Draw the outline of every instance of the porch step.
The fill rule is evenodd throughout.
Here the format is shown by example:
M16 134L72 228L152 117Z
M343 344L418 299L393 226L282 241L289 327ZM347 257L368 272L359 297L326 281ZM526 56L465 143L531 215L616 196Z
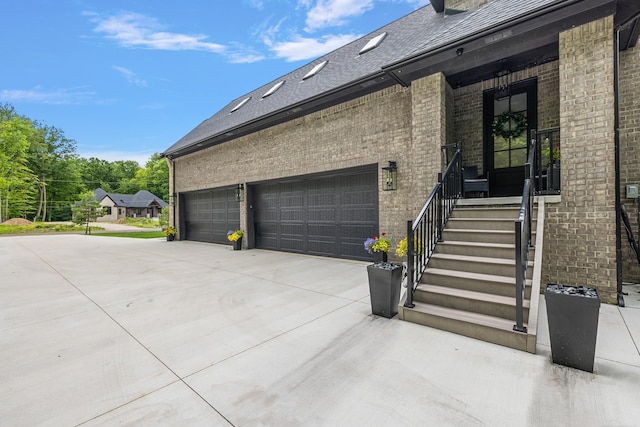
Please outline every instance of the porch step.
M411 322L447 331L461 335L521 350L527 352L527 333L513 331L514 322L500 317L465 311L415 301L415 308L400 307L402 319Z
M516 316L515 245L515 221L520 211L520 206L500 204L500 200L493 200L496 206L478 205L456 206L443 231L443 241L437 244L413 296L415 307L411 309L400 306L399 311L402 319L486 341L535 353L536 331L537 295L533 295L533 273L535 250L530 250L523 306L523 316L525 323L533 319L532 334L513 331ZM536 209L533 218L532 242L535 246L538 216Z
M477 313L514 320L516 315L515 297L498 295L482 292L438 286L421 284L416 289L414 296L414 301L460 310L468 312ZM528 318L529 305L529 301L524 301L523 310L524 318Z
M492 230L515 231L515 220L517 217L517 212L514 217L506 219L502 218L465 217L461 218L450 218L447 223L447 227L450 229L463 229L486 230Z
M443 241L461 241L476 242L512 244L515 242L515 229L510 231L502 230L489 230L467 229L453 229L445 228L443 231ZM535 232L532 232L532 240L535 245Z
M442 286L457 289L466 290L510 297L515 296L515 281L514 277L499 276L492 274L484 274L452 270L433 268L428 268L422 276L421 283L428 285ZM529 299L531 292L531 279L526 280L525 298Z
M498 258L515 259L515 243L492 243L476 242L454 241L439 242L435 249L437 253L461 255L468 255L472 256L478 253L482 253L484 256Z
M492 207L488 206L466 207L456 207L452 213L451 218L467 218L471 217L475 218L508 219L515 220L519 214L520 206L511 205L509 206L500 206ZM535 217L535 208L533 217Z
M428 267L433 268L445 269L484 274L494 274L499 276L514 277L515 273L515 260L509 259L484 257L482 256L471 256L434 253L431 258ZM529 262L527 273L527 279L531 278L533 262Z

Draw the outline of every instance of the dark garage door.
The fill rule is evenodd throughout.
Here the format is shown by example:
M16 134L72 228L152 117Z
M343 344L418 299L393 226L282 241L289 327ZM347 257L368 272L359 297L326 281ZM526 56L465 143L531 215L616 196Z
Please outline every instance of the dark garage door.
M253 191L254 205L255 244L258 248L325 256L364 260L369 260L370 256L363 248L364 239L377 233L378 227L377 167L359 170L255 185Z
M239 228L240 224L239 203L234 200L234 189L216 189L184 193L182 214L184 219L184 227L187 240L217 243L229 243L227 239L227 231Z

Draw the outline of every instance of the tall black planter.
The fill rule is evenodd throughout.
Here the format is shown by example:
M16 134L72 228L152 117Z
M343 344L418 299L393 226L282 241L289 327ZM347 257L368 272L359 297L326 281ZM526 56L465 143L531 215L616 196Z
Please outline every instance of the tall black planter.
M242 246L242 238L241 236L238 240L234 241L232 241L233 249L236 250L241 250Z
M573 287L556 284L548 284L545 290L545 296L553 363L560 364L593 373L600 301L597 290L593 288Z
M371 305L373 314L389 318L394 317L398 312L398 308L402 278L402 265L381 262L367 266L370 294Z

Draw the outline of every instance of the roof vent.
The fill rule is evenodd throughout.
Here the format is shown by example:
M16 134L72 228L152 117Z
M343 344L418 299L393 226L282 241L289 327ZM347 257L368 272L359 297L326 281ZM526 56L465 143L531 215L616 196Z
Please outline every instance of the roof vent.
M328 62L329 61L323 61L311 69L302 79L303 80L307 80L307 79L312 77L317 74L320 70L322 70Z
M232 113L236 111L245 105L251 98L252 97L247 97L235 106L230 112Z
M359 56L375 48L380 45L381 42L386 38L387 34L388 33L384 32L371 39L359 52Z
M264 94L262 96L263 99L271 95L277 91L285 82L284 80L277 83L273 86Z

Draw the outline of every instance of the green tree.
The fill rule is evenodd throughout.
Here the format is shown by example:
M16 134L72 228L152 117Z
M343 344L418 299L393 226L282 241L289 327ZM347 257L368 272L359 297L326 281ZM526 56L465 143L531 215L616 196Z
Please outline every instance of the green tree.
M94 193L90 191L87 191L80 194L80 199L71 207L73 214L73 222L77 224L86 224L85 234L91 234L91 232L89 224L105 214L105 208L100 205L100 202L96 201Z
M141 189L147 190L159 197L165 201L169 201L169 170L168 165L165 159L161 158L159 154L154 153L144 167L139 169L136 174L135 179Z
M31 139L35 136L36 130L30 120L16 114L12 106L5 104L0 106L0 222L11 217L25 217L34 209L30 202L35 192L36 179L28 165L27 153Z
M51 220L55 210L59 218L60 211L64 211L84 188L80 181L80 176L76 160L76 142L66 138L63 131L52 126L45 126L35 122L36 132L31 139L28 152L29 168L37 177L38 189L37 209L34 220Z
M78 159L78 163L81 179L87 191L101 188L108 192L116 192L117 185L115 185L116 181L111 164L108 161L99 159L94 157L88 159L82 158Z

